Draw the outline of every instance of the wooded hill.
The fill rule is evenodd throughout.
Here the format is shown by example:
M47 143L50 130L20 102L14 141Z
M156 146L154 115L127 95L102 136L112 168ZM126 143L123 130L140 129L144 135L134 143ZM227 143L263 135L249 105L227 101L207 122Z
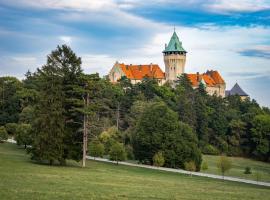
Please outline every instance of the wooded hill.
M94 155L108 155L112 157L116 155L117 159L135 159L144 163L153 164L153 156L162 156L166 167L184 168L186 162L194 162L197 172L201 168L201 153L208 154L226 154L230 156L243 156L269 162L270 158L269 144L270 140L270 108L261 108L255 100L241 100L239 96L230 96L226 98L207 95L202 84L194 90L185 74L178 78L177 85L174 89L168 84L159 87L156 81L147 77L140 83L132 85L128 79L123 78L116 84L109 83L106 77L102 78L97 74L84 74L81 65L81 59L67 46L58 46L48 57L46 64L34 72L27 72L24 80L21 81L14 77L0 77L0 140L6 139L7 134L14 134L19 145L31 145L28 151L33 159L42 162L65 164L66 159L80 160L82 155L83 127L84 116L87 116L87 122L89 141L88 153ZM85 100L88 95L89 104L85 107Z

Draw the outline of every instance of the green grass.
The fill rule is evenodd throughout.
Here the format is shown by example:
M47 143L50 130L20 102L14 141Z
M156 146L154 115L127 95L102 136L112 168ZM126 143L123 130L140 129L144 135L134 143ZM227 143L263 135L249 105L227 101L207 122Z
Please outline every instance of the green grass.
M232 157L228 158L232 161L232 168L226 173L224 174L227 176L231 176L236 177L253 180L257 180L257 177L256 173L260 173L260 177L259 180L261 181L270 182L270 164L268 163L253 160L244 158L236 157ZM219 174L220 176L220 172L218 169L216 164L217 164L219 157L220 156L216 156L204 155L203 157L203 161L206 161L208 164L208 170L202 171L202 172L214 174ZM244 174L245 168L246 167L250 167L252 172L252 174Z
M87 169L80 168L79 164L75 162L70 162L68 167L53 166L41 165L32 163L22 149L18 149L17 145L7 144L0 144L0 200L11 200L16 199L23 200L40 199L38 200L77 199L142 199L161 199L204 200L222 200L226 199L231 200L269 199L270 193L270 188L246 184L218 180L207 178L190 176L147 169L117 165L91 161L87 162Z

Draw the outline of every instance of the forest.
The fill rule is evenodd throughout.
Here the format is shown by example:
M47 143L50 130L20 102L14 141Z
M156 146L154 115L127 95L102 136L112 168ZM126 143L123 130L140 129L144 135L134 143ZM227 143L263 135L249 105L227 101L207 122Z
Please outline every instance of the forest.
M179 77L174 88L169 83L161 86L153 79L147 77L140 83L132 85L128 79L124 77L115 84L110 83L107 77L101 77L97 74L85 74L81 68L82 60L68 46L62 45L53 50L47 57L47 63L33 72L27 71L23 80L13 77L0 77L0 140L4 140L11 136L15 137L18 145L22 145L30 155L32 159L38 162L57 163L64 165L68 159L79 161L82 159L83 132L85 119L87 120L88 154L95 156L108 156L114 160L135 160L141 163L176 168L185 168L192 162L198 172L201 168L202 154L236 156L247 157L261 161L270 162L270 108L262 107L254 100L248 99L242 101L238 95L222 98L216 95L210 96L206 93L203 83L197 89L193 89L189 80L185 74Z

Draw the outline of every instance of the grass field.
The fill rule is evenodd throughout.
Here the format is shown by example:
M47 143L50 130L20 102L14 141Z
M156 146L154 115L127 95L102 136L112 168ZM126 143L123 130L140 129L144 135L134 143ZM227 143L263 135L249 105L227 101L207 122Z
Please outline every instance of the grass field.
M257 180L257 174L259 174L259 180L261 181L270 182L270 164L262 162L244 158L236 157L231 157L230 159L232 162L232 167L229 172L228 172L224 175L229 176L231 176L243 178L253 180ZM208 165L208 170L202 171L202 172L214 174L220 174L216 164L220 156L216 156L204 155L203 158L204 161L207 161ZM244 174L245 167L251 167L252 174Z
M78 163L73 162L69 162L69 166L65 167L41 165L32 163L22 149L18 149L17 145L7 144L0 144L0 200L11 200L16 199L23 200L38 199L43 200L48 199L52 200L59 199L146 199L158 199L209 200L213 199L218 200L240 200L238 199L248 200L253 199L268 200L270 195L270 188L238 183L218 180L200 177L192 177L185 175L139 168L124 166L118 166L111 164L89 161L85 169L80 168Z

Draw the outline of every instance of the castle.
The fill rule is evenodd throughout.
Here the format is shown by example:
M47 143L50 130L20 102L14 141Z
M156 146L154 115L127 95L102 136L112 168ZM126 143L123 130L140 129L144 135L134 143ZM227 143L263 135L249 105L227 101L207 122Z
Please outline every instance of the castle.
M185 73L185 67L187 51L183 47L175 31L174 32L168 44L169 45L165 44L165 48L163 52L164 61L165 67L165 74L157 64L141 65L127 65L123 63L116 62L110 71L108 77L111 82L117 82L120 78L124 76L130 79L131 83L134 84L141 82L144 77L155 78L160 86L167 82L174 84L178 77L184 73ZM187 74L193 88L197 88L201 82L205 87L206 91L211 95L215 94L222 97L225 97L225 92L226 84L224 80L218 71L208 70L207 72L200 74L199 73Z

